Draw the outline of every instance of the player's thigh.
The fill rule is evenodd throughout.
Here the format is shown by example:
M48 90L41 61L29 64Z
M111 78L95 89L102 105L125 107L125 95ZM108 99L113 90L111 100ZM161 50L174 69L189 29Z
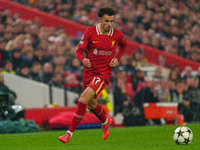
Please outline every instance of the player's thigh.
M86 104L87 104L94 98L95 94L95 92L93 88L89 87L87 87L83 92L80 97L79 100L79 102Z

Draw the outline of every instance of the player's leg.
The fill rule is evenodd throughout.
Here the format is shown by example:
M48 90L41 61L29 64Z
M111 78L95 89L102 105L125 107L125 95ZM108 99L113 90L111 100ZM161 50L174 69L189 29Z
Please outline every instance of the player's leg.
M98 104L98 99L95 99L91 100L88 104L88 109L92 111L101 122L104 123L107 121L107 118L103 111L102 107Z
M102 123L105 123L107 120L107 118L104 113L102 107L98 104L98 100L95 98L93 100L88 103L88 107L99 119ZM92 80L91 81L88 86L94 89L95 93L95 97L98 96L103 89L107 86L107 82L106 82L99 76L94 76Z
M112 118L108 118L104 113L102 107L98 104L98 100L96 99L91 100L88 104L88 109L90 109L102 123L103 135L103 139L106 140L108 138L109 134L109 128L113 121Z
M103 134L103 138L104 140L108 138L109 134L109 128L113 121L112 118L107 118L104 113L102 108L98 103L97 99L94 99L88 103L88 107L99 119L102 123ZM108 82L101 78L105 78L100 76L94 76L92 81L90 82L88 86L89 86L94 89L96 96L98 96L102 90L106 87ZM106 80L108 81L108 79Z
M78 101L78 104L73 117L72 122L69 129L65 135L59 137L59 140L65 143L68 143L70 139L72 136L72 135L76 128L78 126L82 119L86 111L87 105L94 97L95 96L95 92L91 87L87 87L81 95Z

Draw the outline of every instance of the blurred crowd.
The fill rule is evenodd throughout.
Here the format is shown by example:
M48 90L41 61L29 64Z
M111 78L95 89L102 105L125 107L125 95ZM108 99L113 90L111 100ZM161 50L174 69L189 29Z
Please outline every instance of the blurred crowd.
M33 0L30 1L26 0L12 0L38 9L46 12L50 14L56 15L64 18L69 19L84 25L91 26L98 23L98 18L97 13L99 8L103 5L110 5L116 9L117 13L115 19L115 28L121 30L125 35L127 39L131 40L148 45L171 54L178 55L191 60L195 61L200 62L200 34L199 36L200 28L200 0L134 0L106 0L102 1L94 0Z
M76 41L80 38L78 35L74 38L69 37L64 31L63 27L56 28L52 27L49 28L42 26L40 20L21 20L18 13L11 14L11 10L7 9L0 11L0 63L0 70L2 74L9 73L14 74L37 81L50 84L59 87L63 87L63 83L67 86L72 86L76 88L70 90L74 90L80 92L78 87L80 86L82 66L80 61L75 57L77 43ZM64 72L64 80L63 77L63 70Z
M19 2L62 17L90 26L98 22L97 13L98 8L104 4L110 4L117 9L116 22L116 28L122 30L128 39L152 46L164 51L198 61L200 52L199 43L199 27L200 21L199 4L198 0L188 1L158 0L153 2L149 0L145 1L118 0L114 1L78 0L74 1L66 0L41 0L23 1L17 0ZM81 74L83 67L81 63L75 56L77 45L83 33L77 32L76 37L72 38L65 33L63 27L46 27L41 25L41 21L37 18L32 20L21 20L17 12L12 13L7 9L0 11L0 70L2 75L8 73L15 74L25 78L62 88L66 87L68 90L79 93L81 92ZM120 59L120 64L117 68L113 69L113 77L109 86L102 94L99 98L104 101L101 103L107 105L109 110L114 109L114 115L120 113L124 114L132 110L134 107L141 108L144 102L179 102L179 112L183 114L186 122L200 120L200 67L196 70L192 70L191 66L186 66L183 72L176 66L167 66L165 56L160 55L158 61L158 65L168 67L170 70L168 77L164 77L163 73L160 67L156 68L153 76L149 79L141 68L147 65L145 62L145 55L144 50L140 49L134 52L131 58L124 56ZM114 100L114 106L111 106L107 96L109 92L113 92Z
M152 76L146 77L145 72L140 69L135 69L134 74L129 74L124 70L118 70L115 74L114 89L115 115L119 112L123 114L130 113L133 108L137 107L141 111L143 111L143 103L168 102L173 102L178 103L178 112L184 116L185 122L200 121L200 66L197 71L192 70L191 66L186 66L182 73L177 66L173 66L170 70L168 76L164 77L165 72L159 67L156 67Z

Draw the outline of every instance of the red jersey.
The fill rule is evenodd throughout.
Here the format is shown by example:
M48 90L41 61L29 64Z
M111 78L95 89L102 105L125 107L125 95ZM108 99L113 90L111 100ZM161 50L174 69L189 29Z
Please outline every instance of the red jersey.
M104 74L111 73L111 67L108 66L110 62L115 56L117 48L119 48L116 57L119 61L123 54L127 43L125 38L122 32L113 28L111 28L109 33L107 35L103 35L100 30L100 24L97 25L92 27L90 27L85 30L81 40L79 43L78 48L76 52L76 57L82 62L85 57L84 58L83 52L85 51L86 52L86 56L90 61L92 65L91 67L84 67L84 69L83 73L86 74L90 73L97 74Z

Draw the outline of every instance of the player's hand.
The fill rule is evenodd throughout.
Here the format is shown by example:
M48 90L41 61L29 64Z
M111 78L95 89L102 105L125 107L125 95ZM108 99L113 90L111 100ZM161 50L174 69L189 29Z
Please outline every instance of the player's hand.
M84 66L89 67L91 67L92 66L90 60L88 58L84 58L82 62Z
M118 59L117 58L113 58L110 62L109 66L112 67L116 67L118 64Z

